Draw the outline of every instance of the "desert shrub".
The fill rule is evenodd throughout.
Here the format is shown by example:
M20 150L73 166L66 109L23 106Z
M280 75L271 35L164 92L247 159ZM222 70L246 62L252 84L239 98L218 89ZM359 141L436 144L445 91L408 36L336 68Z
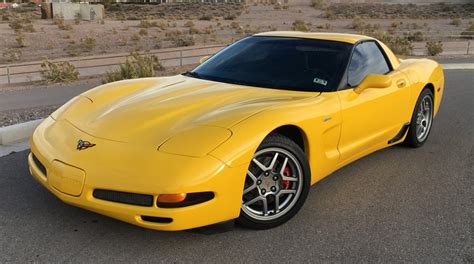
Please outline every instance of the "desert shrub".
M298 19L294 21L292 25L293 25L292 29L296 31L301 31L305 32L309 31L309 30L305 22L302 20L301 20Z
M238 17L234 14L228 14L224 16L224 20L234 20Z
M450 23L450 24L455 26L458 27L461 25L461 20L458 18L454 18Z
M76 13L75 17L74 22L76 25L79 25L82 20L82 16L81 13Z
M327 5L326 0L311 0L311 6L314 8L318 9L322 9L326 7Z
M53 23L57 25L60 30L72 30L72 26L68 24L66 24L63 18L57 18L59 19L55 19L54 18Z
M361 18L357 17L355 18L354 18L351 24L351 28L359 32L363 31L365 23Z
M10 17L5 11L2 15L2 21L9 21L10 19Z
M137 34L133 34L130 38L130 40L138 42L136 41L139 41L141 39L139 35Z
M440 41L428 41L427 43L426 41L426 46L425 46L427 50L427 54L431 56L435 56L443 52L443 43Z
M186 27L187 27L191 28L195 26L194 22L192 21L188 21L183 25Z
M189 33L193 35L195 34L199 34L201 33L200 30L195 27L191 27L190 29L189 27Z
M412 41L416 41L419 42L424 40L424 34L420 31L416 31L418 32L412 33L407 36L408 40Z
M55 63L45 59L41 65L41 74L45 80L52 82L66 82L76 80L78 79L79 73L73 65L68 62L61 62Z
M74 57L74 56L78 56L81 52L80 48L77 45L71 44L69 45L63 49L68 55Z
M205 20L209 21L212 20L213 16L210 14L205 14L201 16L200 15L199 20Z
M157 27L158 25L159 24L155 21L145 20L141 20L139 26L140 28L144 28Z
M148 35L148 31L144 28L140 29L138 33L140 36L144 36Z
M132 53L131 58L127 58L125 63L119 66L119 67L112 71L107 72L104 80L102 81L105 83L128 79L151 77L155 77L155 71L163 70L164 68L156 55L145 55L141 56L137 53Z
M193 36L186 35L182 35L173 39L172 40L174 46L179 47L191 46L195 44L195 42Z
M234 21L232 23L231 21L230 27L233 29L239 29L241 27L239 23Z
M95 48L96 44L96 39L92 37L88 36L84 36L86 37L80 39L80 44L82 49L90 51L91 50Z
M26 47L25 38L23 34L17 34L16 38L15 39L18 45L18 47L22 48L25 47Z
M8 62L12 62L20 60L22 53L20 49L8 48L2 54L3 58Z
M374 32L367 33L367 34L381 41L386 44L389 48L391 48L394 53L398 55L410 55L413 51L413 46L412 42L405 37L398 36L389 34L382 32L376 31Z
M461 34L462 37L470 39L474 39L474 23L471 23L470 26L465 29Z
M20 19L15 19L13 20L9 23L9 27L16 31L18 31L22 29L23 29L23 21Z

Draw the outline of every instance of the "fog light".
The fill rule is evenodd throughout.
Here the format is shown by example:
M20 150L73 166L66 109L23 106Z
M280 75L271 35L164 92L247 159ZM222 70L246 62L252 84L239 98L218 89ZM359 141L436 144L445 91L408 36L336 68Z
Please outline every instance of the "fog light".
M181 193L179 194L162 194L158 196L157 203L178 203L182 202L186 199L186 195L185 193Z

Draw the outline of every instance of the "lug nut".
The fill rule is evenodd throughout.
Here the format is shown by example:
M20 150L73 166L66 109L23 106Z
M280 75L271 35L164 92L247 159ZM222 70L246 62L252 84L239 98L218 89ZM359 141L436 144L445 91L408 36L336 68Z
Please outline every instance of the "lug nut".
M271 189L272 192L275 192L276 191L276 187L274 186L272 186Z
M266 193L266 190L265 189L261 189L261 193L264 194Z
M266 176L270 175L269 174L268 170L267 172L264 172L265 177Z
M276 177L275 175L273 178L274 181L277 181L278 179L277 175Z
M257 185L259 185L263 182L261 180L257 180Z

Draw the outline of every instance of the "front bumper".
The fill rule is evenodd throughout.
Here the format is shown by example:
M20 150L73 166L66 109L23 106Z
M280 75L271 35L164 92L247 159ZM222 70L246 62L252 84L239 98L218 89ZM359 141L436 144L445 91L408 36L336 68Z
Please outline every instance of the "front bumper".
M66 203L136 225L157 230L183 230L212 224L229 220L239 216L243 186L247 168L243 166L232 168L227 166L217 159L210 156L195 158L158 152L155 146L143 147L93 137L79 130L65 120L55 121L49 117L39 126L30 140L32 154L28 158L30 172L45 188ZM215 197L207 202L180 208L160 208L156 206L156 200L159 194L210 192L214 192ZM152 195L154 201L152 206L140 206L108 201L95 198L92 193L97 189ZM82 151L76 150L76 144L78 139L94 142L97 146ZM172 219L168 224L149 221L150 217Z

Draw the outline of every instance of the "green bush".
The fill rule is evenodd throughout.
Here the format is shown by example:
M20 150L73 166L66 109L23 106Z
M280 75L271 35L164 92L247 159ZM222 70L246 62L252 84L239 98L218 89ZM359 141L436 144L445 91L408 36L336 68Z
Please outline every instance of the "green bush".
M443 52L443 45L441 41L428 41L426 44L427 54L431 56L435 56Z
M120 66L114 70L106 73L106 76L102 83L105 83L128 79L132 79L150 77L155 77L155 71L163 70L164 68L156 55L145 55L141 56L137 53L131 53L132 58L127 58L125 63Z
M61 62L55 63L45 59L41 65L41 74L45 80L53 82L66 82L76 80L78 79L79 73L73 65L68 62Z

